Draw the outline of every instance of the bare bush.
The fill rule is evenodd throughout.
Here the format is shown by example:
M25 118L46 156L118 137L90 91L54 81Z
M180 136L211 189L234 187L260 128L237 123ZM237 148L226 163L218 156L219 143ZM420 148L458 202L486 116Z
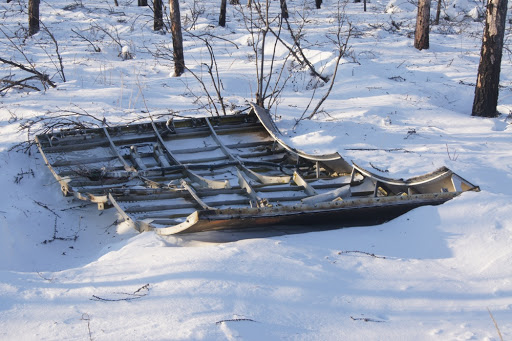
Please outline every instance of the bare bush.
M272 14L270 10L270 3L268 0L263 4L259 1L252 2L252 6L247 9L239 5L238 10L242 15L245 26L251 37L248 43L253 50L254 54L255 73L257 86L255 95L257 104L263 108L267 99L267 108L270 109L277 101L281 92L289 79L290 75L284 76L288 60L292 52L292 50L283 58L278 61L276 54L277 48L279 43L285 45L281 38L282 24L282 19L280 14ZM268 57L265 52L267 42L267 36L271 32L275 38L272 48L272 54Z
M100 32L102 32L112 40L119 48L119 52L118 56L125 60L134 58L128 47L129 44L121 39L119 31L114 25L109 28L105 28L97 23L94 23L90 26L94 29Z
M209 34L198 35L188 31L186 33L189 38L198 40L207 48L209 59L209 63L199 63L199 71L195 71L194 66L189 66L185 65L185 70L191 74L200 85L208 101L208 105L202 105L201 108L205 108L213 115L220 116L222 111L222 115L227 115L227 105L222 94L224 88L222 82L214 50L210 43L210 39L221 39L231 44L238 50L238 45L226 39ZM147 49L156 59L167 60L174 62L172 48L167 44L159 44L155 50ZM200 103L202 96L195 95L191 89L186 85L187 88L195 99L195 103ZM208 76L208 80L203 79L203 70Z
M14 60L0 57L0 62L1 62L15 68L14 70L18 70L28 74L28 77L25 73L20 79L14 79L14 75L12 74L0 80L4 85L4 87L0 88L0 94L5 94L9 89L16 88L40 91L41 89L28 81L38 80L45 90L51 87L56 87L56 84L50 79L51 77L44 71L37 69L35 65L26 53L23 44L24 37L20 37L12 32L8 32L4 29L0 27L0 32L2 33L9 43L8 47L13 55L16 55L25 61L21 62ZM59 54L60 65L62 65L61 59ZM45 51L50 57L50 54ZM58 52L58 44L57 47Z
M351 36L352 28L351 24L348 21L345 14L345 3L338 2L337 10L334 14L335 22L335 29L328 35L328 39L332 42L336 49L337 56L335 60L335 66L334 71L330 79L330 83L329 87L322 97L318 102L311 113L307 115L308 110L316 91L316 87L313 93L311 100L301 116L296 122L295 127L303 118L311 119L318 113L321 106L329 96L334 84L336 78L339 65L341 60L345 55L349 48L348 43Z
M97 117L91 114L84 109L75 105L74 108L66 109L57 108L57 111L48 111L38 116L20 122L19 131L25 132L27 138L24 142L14 145L10 150L22 150L20 151L31 153L31 148L35 142L35 135L46 134L65 129L80 129L95 128L103 126L108 126L106 119Z

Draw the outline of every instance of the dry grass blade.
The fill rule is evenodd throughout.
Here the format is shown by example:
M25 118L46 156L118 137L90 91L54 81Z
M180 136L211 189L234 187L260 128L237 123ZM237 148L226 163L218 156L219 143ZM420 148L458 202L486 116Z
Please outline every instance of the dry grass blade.
M504 340L497 323L493 316L493 315L490 310L491 309L487 308L489 314L494 324L499 336L500 340L502 341Z

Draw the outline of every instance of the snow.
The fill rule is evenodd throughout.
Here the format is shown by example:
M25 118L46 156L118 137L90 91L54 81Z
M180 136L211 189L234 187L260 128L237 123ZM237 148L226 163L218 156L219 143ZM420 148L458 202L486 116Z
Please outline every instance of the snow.
M139 234L112 209L104 210L62 196L58 185L34 147L24 154L27 131L18 129L29 120L73 112L93 115L99 121L83 116L84 122L118 124L149 120L148 109L153 117L208 115L208 103L200 85L189 72L175 78L169 54L171 35L152 32L152 10L124 0L115 8L112 1L90 2L55 0L41 3L41 21L56 37L63 60L66 83L57 72L55 48L45 30L25 40L26 1L0 3L2 57L34 66L50 75L57 86L43 91L11 90L0 96L0 233L0 340L160 340L181 339L220 340L500 340L490 310L505 340L512 337L512 159L511 145L512 79L511 55L505 50L502 65L498 118L486 119L470 117L483 27L478 17L483 10L483 3L467 0L448 1L440 25L431 27L430 50L416 51L413 46L416 4L405 1L371 1L365 14L360 3L347 3L345 9L354 29L332 93L315 119L294 124L304 111L317 83L306 69L287 69L291 77L273 114L288 143L307 152L324 153L339 151L345 158L372 170L371 165L385 171L384 176L405 178L429 172L444 165L481 188L481 192L468 192L440 206L419 208L382 225L321 231L314 226L303 228L272 227L244 232L230 231L163 237L150 232ZM227 28L217 28L218 4L196 3L202 9L192 34L209 34L230 112L246 109L256 89L253 50L239 11L228 5ZM298 18L297 12L307 13L303 49L317 69L328 74L334 71L335 50L326 36L332 36L335 1L324 1L319 11L310 3L287 0L292 22ZM212 88L203 63L210 63L210 55L201 41L184 34L186 64ZM184 27L191 28L193 0L181 1ZM28 75L2 63L0 78L20 79ZM316 100L328 89L325 85L316 89ZM286 49L278 44L277 57L286 56ZM26 60L5 35L24 50ZM73 33L71 29L89 38L91 44ZM290 42L289 34L283 29L282 38ZM271 11L279 11L275 1ZM120 46L105 31L120 41ZM29 84L42 88L38 81Z

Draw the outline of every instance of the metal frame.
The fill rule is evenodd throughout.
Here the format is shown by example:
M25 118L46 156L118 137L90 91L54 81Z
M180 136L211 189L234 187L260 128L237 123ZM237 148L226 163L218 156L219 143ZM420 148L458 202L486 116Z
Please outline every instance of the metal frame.
M444 167L434 172L406 180L386 178L370 172L355 164L351 165L338 154L311 155L287 145L267 111L253 104L251 113L229 116L176 120L94 129L70 130L37 136L36 141L47 166L60 184L63 194L97 203L100 210L113 205L124 219L132 220L139 231L155 230L161 234L168 234L282 224L308 224L338 227L375 224L383 222L418 206L440 204L468 190L479 190L476 186Z

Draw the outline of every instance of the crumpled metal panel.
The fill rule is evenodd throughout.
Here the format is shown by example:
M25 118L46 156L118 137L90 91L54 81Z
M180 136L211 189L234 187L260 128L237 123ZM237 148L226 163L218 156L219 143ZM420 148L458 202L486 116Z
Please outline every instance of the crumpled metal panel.
M312 155L288 146L266 110L253 104L250 114L177 120L92 129L70 130L36 136L36 142L47 165L61 186L62 194L97 203L99 208L114 206L124 218L133 221L139 231L155 230L161 234L170 234L234 228L246 228L259 226L308 224L337 227L377 224L393 218L418 206L440 204L466 191L479 189L447 168L406 180L385 178L345 161L340 154Z

